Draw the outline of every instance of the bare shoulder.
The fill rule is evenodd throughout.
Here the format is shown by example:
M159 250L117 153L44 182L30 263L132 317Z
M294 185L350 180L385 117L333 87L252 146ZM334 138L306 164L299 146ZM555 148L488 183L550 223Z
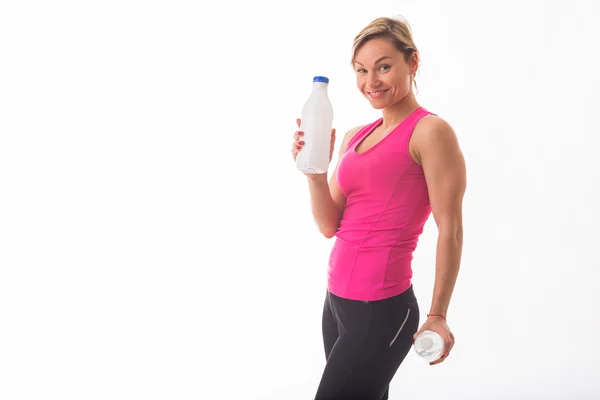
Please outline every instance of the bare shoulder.
M461 153L457 135L453 128L447 121L440 117L435 115L430 115L421 119L415 127L410 144L410 148L411 154L419 164L422 164L422 159L423 153L431 150Z
M447 121L440 117L435 115L430 115L423 118L416 125L414 133L415 138L420 142L424 142L452 140L457 140L456 134L453 128Z

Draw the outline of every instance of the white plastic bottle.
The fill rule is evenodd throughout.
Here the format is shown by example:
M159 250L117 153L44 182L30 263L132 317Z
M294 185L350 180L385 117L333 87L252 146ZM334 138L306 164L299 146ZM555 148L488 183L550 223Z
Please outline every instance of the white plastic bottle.
M301 151L297 154L296 163L297 168L306 173L324 173L328 171L331 140L331 136L333 121L333 109L327 92L329 81L328 77L320 76L313 77L313 89L311 94L305 103L302 112L300 130L305 133L302 139L305 143Z
M444 347L444 341L442 337L434 331L426 330L419 335L415 340L414 344L414 348L417 354L424 359L429 362L437 360L439 358Z

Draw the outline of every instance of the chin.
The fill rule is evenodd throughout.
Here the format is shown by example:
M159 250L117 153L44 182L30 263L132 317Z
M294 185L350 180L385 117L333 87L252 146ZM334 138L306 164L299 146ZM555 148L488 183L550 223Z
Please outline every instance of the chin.
M372 107L377 110L384 109L386 106L387 104L388 103L375 100L375 101L368 97L367 98L367 99Z

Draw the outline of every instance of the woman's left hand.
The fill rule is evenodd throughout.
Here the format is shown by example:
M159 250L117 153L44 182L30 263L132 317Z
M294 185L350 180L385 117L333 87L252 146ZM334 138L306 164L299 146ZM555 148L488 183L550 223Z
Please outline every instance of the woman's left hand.
M444 342L444 348L438 359L431 362L430 361L430 365L435 365L440 363L444 361L448 356L455 342L455 339L446 322L443 318L436 316L430 316L422 326L418 332L413 336L413 340L422 332L426 330L433 331L437 333L443 338Z

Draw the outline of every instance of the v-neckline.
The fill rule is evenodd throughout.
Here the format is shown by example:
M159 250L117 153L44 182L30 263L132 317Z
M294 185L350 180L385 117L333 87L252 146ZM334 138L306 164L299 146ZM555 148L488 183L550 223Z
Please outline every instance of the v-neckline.
M384 118L380 118L368 132L353 146L353 153L359 156L366 154L370 152L377 147L389 137L420 109L423 107L418 107L399 123L388 133L384 136L372 146L362 152L357 152L357 147L367 139L373 132L376 129L382 124Z

